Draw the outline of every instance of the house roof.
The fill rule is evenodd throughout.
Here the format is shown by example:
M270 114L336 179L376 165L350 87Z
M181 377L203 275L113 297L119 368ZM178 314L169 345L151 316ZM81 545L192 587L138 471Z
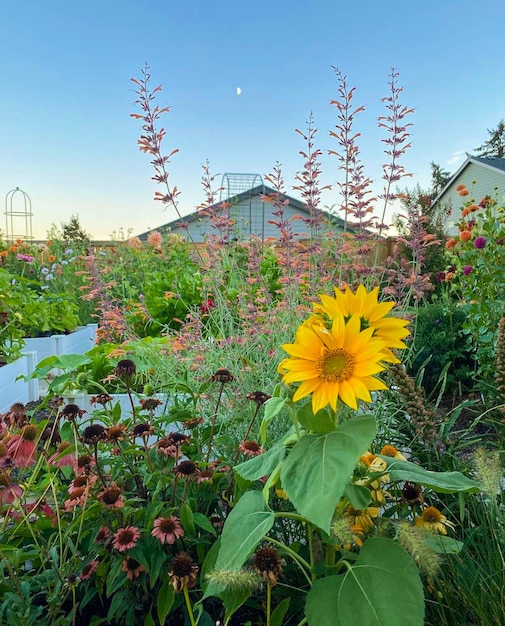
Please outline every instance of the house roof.
M497 158L473 156L467 153L467 158L455 173L449 180L434 200L433 204L437 203L463 171L472 163L487 168L491 169L501 174L505 175L505 158Z
M206 211L219 210L224 202L231 204L237 204L244 200L248 200L261 195L268 195L277 193L274 189L262 184L218 202L205 209ZM202 218L202 211L196 210L194 212L165 224L157 228L138 235L139 239L145 239L152 230L159 230L168 231L177 228L183 224L189 224L197 220ZM305 203L286 194L282 194L283 199L288 201L291 206L298 210L303 214L310 215L310 211ZM344 220L341 218L325 211L319 211L332 223L342 228L344 227ZM348 225L348 231L352 229Z

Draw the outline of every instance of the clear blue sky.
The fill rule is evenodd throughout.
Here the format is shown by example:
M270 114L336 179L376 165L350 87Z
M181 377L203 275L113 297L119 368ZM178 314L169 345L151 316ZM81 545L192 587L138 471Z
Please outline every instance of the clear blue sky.
M488 138L487 131L505 117L505 56L503 49L505 6L504 0L399 2L318 0L299 2L291 0L99 0L14 0L2 3L0 38L0 195L3 230L6 193L17 186L26 191L32 199L34 236L43 238L52 223L60 224L74 214L95 238L108 238L111 233L130 229L135 234L170 221L177 216L152 200L156 187L148 158L136 148L141 124L128 116L135 111L132 78L149 62L154 85L164 85L157 102L172 109L163 119L166 130L165 150L180 149L171 164L171 182L181 190L180 210L187 215L203 200L200 184L202 162L208 159L216 176L228 172L269 173L278 160L282 165L288 193L293 193L294 175L303 165L297 152L305 147L294 129L303 127L312 110L318 131L318 146L325 151L337 147L327 134L337 120L329 101L337 97L337 81L331 66L337 66L356 88L355 102L368 108L357 119L356 129L363 133L360 145L368 176L380 182L383 146L375 117L384 113L379 99L388 95L387 81L391 66L399 70L404 104L414 108L411 148L403 163L414 175L408 184L428 185L430 160L454 172L465 156ZM336 158L323 156L323 183L333 184L340 178ZM323 196L326 206L338 203L337 190Z

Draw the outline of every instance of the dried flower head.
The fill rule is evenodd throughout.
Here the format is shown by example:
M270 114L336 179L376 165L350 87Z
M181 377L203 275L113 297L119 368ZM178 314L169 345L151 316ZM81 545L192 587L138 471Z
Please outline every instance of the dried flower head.
M82 443L90 445L96 445L100 441L106 438L107 434L106 428L100 424L91 424L85 428L82 434L80 439Z
M272 586L276 584L282 572L282 566L281 559L277 550L273 546L266 545L258 550L255 554L251 566L253 570L258 572L266 582L269 582Z
M150 424L146 423L141 423L134 426L133 431L133 437L147 437L154 434L154 429Z
M61 411L61 415L66 419L72 421L83 416L87 412L81 408L77 405L72 403L71 404L65 405Z
M104 406L108 403L110 403L113 401L113 397L106 393L101 393L92 397L90 400L90 404L94 405L97 404Z
M219 382L225 384L233 381L234 378L230 371L226 369L218 369L210 378L211 382Z
M115 373L116 377L125 379L129 379L136 374L136 364L130 359L121 359L118 363L115 369Z
M422 505L424 502L424 498L422 493L422 489L421 485L406 481L402 489L402 497L405 502L411 507L418 505Z
M126 427L122 424L118 424L113 426L112 426L107 429L106 438L108 442L115 443L119 441L124 440L126 433Z
M185 552L180 552L173 558L169 575L170 581L175 591L178 592L182 591L185 587L189 589L195 585L198 573L198 567L194 563L190 555Z
M195 477L199 473L199 469L195 463L189 460L184 460L186 461L182 461L175 466L173 471L177 477L181 477L188 478Z
M254 391L256 392L248 393L246 396L247 399L252 401L259 405L263 405L265 402L271 398L271 396L263 392L259 391Z
M140 398L140 403L142 410L147 410L145 411L153 412L155 411L157 407L161 406L163 403L160 399L154 398L142 398L141 400Z

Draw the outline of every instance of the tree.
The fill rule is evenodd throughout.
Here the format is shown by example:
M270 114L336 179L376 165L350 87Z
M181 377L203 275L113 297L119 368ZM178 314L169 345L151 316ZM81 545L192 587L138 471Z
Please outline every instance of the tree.
M486 129L490 136L491 137L478 148L476 147L477 155L484 157L501 158L505 158L505 120L502 119L497 125L496 129Z

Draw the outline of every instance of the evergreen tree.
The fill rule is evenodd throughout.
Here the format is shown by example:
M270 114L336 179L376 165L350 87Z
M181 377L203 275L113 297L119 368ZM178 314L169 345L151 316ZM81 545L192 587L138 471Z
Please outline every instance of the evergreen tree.
M497 125L496 129L488 129L487 131L491 137L478 148L476 147L477 155L484 157L501 158L505 158L505 120L502 119Z

